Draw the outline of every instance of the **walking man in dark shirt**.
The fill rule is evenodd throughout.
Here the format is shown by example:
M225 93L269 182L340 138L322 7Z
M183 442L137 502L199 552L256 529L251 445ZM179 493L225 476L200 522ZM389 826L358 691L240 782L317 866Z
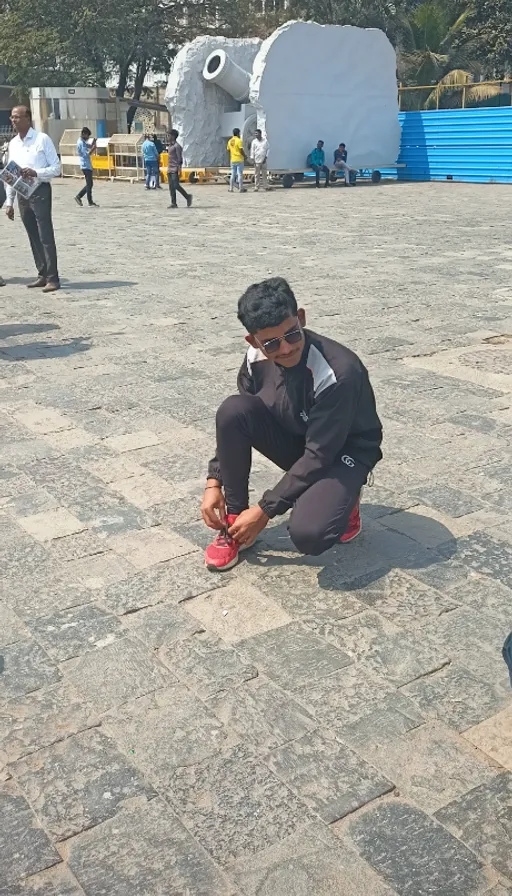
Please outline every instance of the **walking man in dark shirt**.
M171 199L171 203L170 208L177 208L177 193L180 193L186 200L188 208L191 206L193 198L191 194L187 193L181 185L179 179L183 163L183 154L181 145L176 141L180 133L174 129L170 133L170 141L168 149L168 180Z
M226 570L237 564L239 551L250 546L272 518L292 509L288 533L300 553L319 555L338 542L348 542L360 533L359 496L371 470L381 458L382 430L368 373L359 358L343 345L304 329L306 320L288 283L283 278L272 278L250 286L238 302L238 317L248 332L249 348L238 376L238 394L225 399L217 413L217 453L210 463L201 511L206 524L220 533L206 551L205 564L211 570ZM286 472L274 488L265 492L256 506L249 507L249 477L253 447Z

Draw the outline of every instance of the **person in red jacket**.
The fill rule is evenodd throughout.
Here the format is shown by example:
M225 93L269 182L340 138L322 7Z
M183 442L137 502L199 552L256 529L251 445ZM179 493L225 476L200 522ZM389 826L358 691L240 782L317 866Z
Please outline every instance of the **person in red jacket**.
M238 395L229 396L219 407L216 419L217 453L210 462L201 510L205 524L220 532L206 550L205 563L210 570L228 570L238 562L239 551L250 546L272 518L293 509L289 521L289 535L300 553L319 555L337 543L353 540L360 532L359 495L374 465L381 459L382 430L368 373L360 359L344 345L305 329L306 317L286 279L275 277L250 286L238 302L238 318L247 330L248 350L238 376ZM253 447L286 472L273 489L266 491L256 505L249 508L249 479Z

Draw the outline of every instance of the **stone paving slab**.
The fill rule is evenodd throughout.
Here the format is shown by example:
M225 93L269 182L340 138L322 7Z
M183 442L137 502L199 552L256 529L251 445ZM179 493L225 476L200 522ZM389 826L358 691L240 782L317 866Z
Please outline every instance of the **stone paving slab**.
M0 869L2 882L6 884L16 884L19 879L43 870L60 862L60 856L44 829L40 826L30 805L14 787L8 783L0 788L0 803L3 821L0 854Z
M158 789L171 787L178 768L200 762L221 752L238 741L237 735L221 723L187 687L177 684L159 690L110 711L104 718L103 727L112 737L132 763L141 769L147 777Z
M23 227L0 222L4 287L0 292L0 792L6 823L0 826L0 896L365 896L504 896L512 891L509 836L510 716L512 693L500 648L512 625L512 505L509 494L512 442L512 290L504 187L494 185L394 184L321 194L307 188L238 197L214 187L195 188L193 209L179 209L172 221L172 251L167 251L165 194L149 194L136 185L98 183L94 222L72 202L73 182L57 182L54 189L55 222L63 289L46 297L24 288L33 266ZM248 284L270 274L288 276L312 327L356 349L369 368L385 433L384 458L363 498L363 533L358 540L319 557L298 557L282 517L272 522L236 569L220 577L205 570L201 551L211 536L201 522L199 506L207 459L213 451L215 408L233 389L245 345L235 303ZM255 456L250 494L253 501L281 475L269 461ZM340 202L344 221L343 252L339 251Z
M68 869L58 866L57 868L26 879L19 884L13 884L6 887L0 887L0 896L84 896L84 892Z
M143 794L150 798L156 795L135 768L100 731L93 729L68 738L18 761L11 769L21 788L54 840L64 840L115 815L121 803L133 797Z
M370 893L374 896L392 896L397 892L388 887L372 870L371 866L362 858L348 841L339 839L324 825L312 822L284 840L254 856L237 861L229 872L243 896L287 896L291 892L296 896L335 896L350 896L354 893Z
M293 833L304 820L312 820L306 804L272 772L266 763L253 755L249 749L241 745L226 751L225 755L190 766L178 769L167 796L178 809L187 827L223 867L228 866L247 853L256 853Z
M484 893L488 885L482 864L470 850L464 847L440 825L417 809L399 802L382 804L349 825L349 834L366 861L392 885L400 896L425 896L432 893L448 892L454 896Z
M330 824L351 813L394 789L394 785L353 752L329 736L316 732L311 732L273 751L268 757L269 767L316 812L325 823Z
M188 832L181 822L163 801L157 799L147 803L138 803L124 810L114 819L94 828L71 841L69 845L69 866L88 896L124 896L128 893L136 893L145 896L167 892L185 894L188 890L201 896L233 896L233 890L228 881Z
M504 772L488 782L480 785L457 799L436 813L436 817L477 855L489 863L500 872L510 878L512 871L512 855L510 849L510 802L512 790L512 775L508 772ZM472 819L470 824L468 812Z

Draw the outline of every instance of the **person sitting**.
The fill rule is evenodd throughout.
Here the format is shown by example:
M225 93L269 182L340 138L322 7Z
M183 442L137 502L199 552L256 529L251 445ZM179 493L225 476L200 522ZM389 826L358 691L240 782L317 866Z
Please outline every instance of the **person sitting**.
M325 187L329 186L329 169L325 164L324 141L319 140L316 147L309 155L307 161L308 166L315 172L316 178L316 187L320 187L320 171L325 173L326 180Z
M306 329L306 318L288 282L279 276L250 286L238 301L238 318L247 331L248 350L238 375L238 394L224 399L216 414L217 452L209 465L201 512L205 524L219 533L205 552L205 565L212 571L228 570L237 563L240 550L249 547L272 518L290 511L289 534L298 552L318 556L339 542L346 543L356 538L361 530L359 510L360 492L381 455L382 430L368 373L360 359L344 345ZM257 504L249 507L249 480L253 448L286 472L273 488L266 490Z
M334 167L338 170L344 171L346 187L351 185L350 177L353 170L347 163L347 158L348 156L345 143L340 143L338 149L335 150L334 155Z

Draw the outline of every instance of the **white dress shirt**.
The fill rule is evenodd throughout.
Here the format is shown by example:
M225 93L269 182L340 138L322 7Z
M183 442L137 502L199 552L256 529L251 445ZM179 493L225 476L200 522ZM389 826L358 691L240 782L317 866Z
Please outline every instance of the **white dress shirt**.
M60 175L61 165L54 144L48 135L30 128L23 140L18 134L9 142L7 162L13 161L23 168L30 168L36 171L38 179L42 182L49 182L52 178ZM6 185L6 206L12 206L16 194L12 186Z
M265 161L268 154L268 150L269 146L267 141L264 137L261 141L254 137L251 146L250 156L256 164L261 164Z

